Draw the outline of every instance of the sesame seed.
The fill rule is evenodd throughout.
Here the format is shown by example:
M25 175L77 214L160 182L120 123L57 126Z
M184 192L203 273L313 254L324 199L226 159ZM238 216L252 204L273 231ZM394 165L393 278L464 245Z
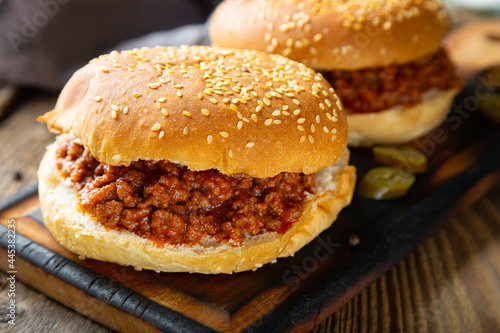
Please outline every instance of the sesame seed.
M179 98L183 96L182 92L179 90L178 89L177 93L176 93Z
M335 135L334 134L331 138L332 143L334 141L336 141L334 140L338 137Z
M301 111L300 109L297 109L293 111L294 116L295 115L299 115Z
M102 66L101 69L102 72L105 73L109 73L109 69L106 67Z
M254 147L254 143L252 142L248 142L245 146L246 148L250 148Z
M389 30L392 26L392 23L390 21L386 21L383 25L383 29L385 30Z
M332 128L331 132L332 134L336 134L337 133L337 129L336 128Z
M213 104L217 104L217 99L213 98L209 98L209 101Z
M212 143L213 137L210 135L208 135L207 138L207 143L210 144Z
M161 111L164 116L168 116L169 114L167 109L163 108L161 108Z
M191 113L188 111L184 111L186 110L182 111L182 113L184 116L191 117Z
M136 93L133 93L133 97L137 98L141 96L142 96L142 94L138 92L134 92Z
M300 105L300 101L296 99L293 99L293 101L296 105Z
M226 132L224 131L220 131L222 132L219 132L220 136L224 138L226 138L230 135Z
M159 134L159 137L160 139L164 136L165 132L163 131L162 130Z
M120 107L116 105L112 104L111 106L112 110L116 111L120 111Z
M157 83L150 83L146 86L148 86L148 88L152 89L156 89L161 85Z
M309 127L311 128L311 132L314 133L315 133L316 129L314 124L313 124Z
M264 104L267 104L265 105L270 106L270 100L264 97L263 100Z
M127 107L126 105L123 110L123 113L126 114L128 113L129 109L128 105Z
M251 117L251 119L255 122L257 122L257 118L256 114L252 114Z
M309 138L310 143L314 143L314 137L312 135L308 135L308 140Z
M161 126L160 124L156 123L157 124L153 125L151 129L153 130L151 131L156 131L160 130Z
M237 106L233 104L230 104L230 109L236 112L238 111Z
M231 149L229 149L228 152L229 157L233 158L234 157L233 153Z
M179 89L183 88L183 85L181 84L177 84L173 86L175 87L173 88Z
M301 136L300 141L302 143L306 141L306 137L305 136Z
M183 135L187 135L188 133L188 127L186 127L188 126L184 127L183 131Z
M261 106L257 106L255 110L256 112L260 112L262 108Z
M266 119L265 124L267 126L271 125L272 123L272 119L268 118L270 119Z
M323 130L325 133L329 133L328 127L327 126L323 126Z
M275 110L272 114L274 116L278 116L282 113L278 110Z
M318 124L320 123L320 117L318 114L315 119Z
M306 119L304 118L300 118L296 121L300 124L304 123Z
M208 109L201 109L202 114L206 116L208 116L210 114Z
M277 124L281 124L281 120L277 119L272 121L274 122L273 123Z
M102 101L102 97L98 96L96 96L92 99L96 102L98 102Z
M240 120L241 119L244 117L242 115L238 110L237 115L237 116Z
M305 129L302 125L298 125L297 127L299 131L305 131Z
M112 159L115 163L121 161L121 156L119 155L114 155L113 154Z
M114 110L112 110L112 118L116 119L117 117L117 112Z
M237 129L240 130L242 128L243 124L244 123L240 120L239 122L238 120Z
M165 97L161 97L163 98L159 98L157 101L160 103L162 103L166 101L168 99Z
M332 105L331 102L327 99L325 99L325 104L329 107L333 106Z
M201 99L199 100L203 99L203 93L198 93L198 99Z
M316 42L322 41L321 40L323 37L324 36L320 33L318 33L313 36L313 41Z

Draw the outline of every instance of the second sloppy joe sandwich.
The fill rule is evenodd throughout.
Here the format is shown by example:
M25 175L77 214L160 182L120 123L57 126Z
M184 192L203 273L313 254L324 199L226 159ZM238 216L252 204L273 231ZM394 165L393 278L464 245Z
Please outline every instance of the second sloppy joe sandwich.
M323 72L341 99L346 109L349 126L349 146L369 146L377 144L395 144L408 142L429 132L443 122L455 96L462 88L463 82L441 45L441 39L451 26L445 6L440 0L263 0L259 1L237 0L225 0L215 11L210 23L210 37L214 45L239 48L249 48L283 55Z
M254 269L279 257L290 256L332 224L340 210L351 201L356 172L348 163L346 118L338 97L323 77L305 66L281 56L252 51L193 46L176 48L157 47L110 53L95 59L75 73L61 93L54 110L40 117L52 132L60 134L44 156L39 169L39 195L45 224L59 242L70 250L82 256L156 271L212 273L229 273Z

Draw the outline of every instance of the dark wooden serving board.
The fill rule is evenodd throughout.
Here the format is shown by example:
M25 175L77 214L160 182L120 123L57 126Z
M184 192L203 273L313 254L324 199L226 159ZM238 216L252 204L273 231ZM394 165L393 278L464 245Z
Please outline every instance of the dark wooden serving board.
M5 226L10 219L14 219L17 233L15 271L16 277L58 301L116 330L126 332L185 331L273 331L306 330L323 320L405 256L444 221L448 215L466 207L486 193L500 178L500 128L479 117L476 111L479 92L473 87L458 97L444 125L413 144L429 156L430 171L417 177L416 183L406 196L397 200L375 201L355 197L351 206L345 209L331 228L324 232L293 257L278 260L277 264L269 264L254 272L247 272L230 275L208 275L142 271L89 259L82 260L59 245L44 227L40 215L35 185L13 196L0 202L0 252L2 258L7 258L8 230ZM352 162L358 169L358 177L362 176L375 165L369 149L352 149ZM348 244L349 236L354 234L360 237L360 245L353 247ZM0 266L4 271L11 271L6 260L1 259Z

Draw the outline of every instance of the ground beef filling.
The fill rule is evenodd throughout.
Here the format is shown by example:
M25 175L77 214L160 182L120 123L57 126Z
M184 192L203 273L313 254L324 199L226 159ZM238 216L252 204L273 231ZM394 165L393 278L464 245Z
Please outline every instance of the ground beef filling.
M61 140L56 151L57 166L63 177L68 178L76 185L81 207L110 229L126 229L139 235L160 243L193 245L208 234L221 242L240 243L246 235L256 235L267 231L284 233L300 218L302 205L306 192L310 192L314 182L314 175L285 172L271 178L258 179L242 174L227 176L215 170L197 172L191 171L183 166L164 161L137 161L126 167L107 166L96 161L89 151L71 140Z
M412 106L421 102L423 94L431 88L436 88L440 90L447 90L453 88L459 88L464 85L463 81L458 75L454 67L445 52L441 51L405 65L397 65L353 71L335 71L325 74L346 108L352 113L366 113L384 110L397 105Z

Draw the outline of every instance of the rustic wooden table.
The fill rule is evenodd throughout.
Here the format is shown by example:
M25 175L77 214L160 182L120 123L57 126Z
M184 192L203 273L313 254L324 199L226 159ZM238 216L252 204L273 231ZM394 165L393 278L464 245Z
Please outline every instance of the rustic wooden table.
M315 332L491 332L500 332L500 186L496 186L490 193L449 221L423 244L330 317L316 326ZM36 182L36 171L45 147L55 138L46 130L45 125L36 122L35 117L53 108L56 96L32 92L27 94L9 117L0 124L0 199L10 195L23 187ZM112 332L101 325L48 298L19 281L16 285L16 295L18 310L15 332ZM0 331L13 330L6 322L7 317L4 306L8 300L7 275L0 271Z

